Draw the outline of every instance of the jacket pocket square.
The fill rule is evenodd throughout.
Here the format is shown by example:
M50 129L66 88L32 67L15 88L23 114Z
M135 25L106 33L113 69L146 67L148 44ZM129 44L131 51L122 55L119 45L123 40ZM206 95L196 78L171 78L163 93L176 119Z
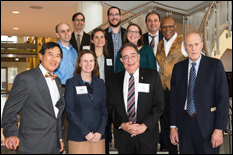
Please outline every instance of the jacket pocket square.
M211 107L213 108L210 108L211 113L212 112L216 111L216 107Z

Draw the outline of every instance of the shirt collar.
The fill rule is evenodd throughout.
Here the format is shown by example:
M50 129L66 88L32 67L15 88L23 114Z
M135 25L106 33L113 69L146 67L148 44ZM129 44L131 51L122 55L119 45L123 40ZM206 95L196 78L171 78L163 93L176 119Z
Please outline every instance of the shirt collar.
M133 73L134 78L139 76L139 68L134 72L134 75ZM130 76L130 75L125 69L125 73L129 78Z
M77 33L75 30L74 33L76 38L77 34L81 34L80 35L82 38L83 36L84 31L83 33L83 31L79 33Z
M115 34L112 29L110 25L108 28L108 33L110 33L111 32ZM118 33L122 32L121 31L121 25L119 31Z
M48 73L48 72L40 63L39 67L44 77L46 76L44 75Z
M60 45L61 48L65 48L68 49L66 47L61 44L61 43L59 39L57 43ZM69 49L73 48L73 47L69 42Z
M165 44L171 42L173 42L177 36L177 35L176 31L175 33L172 37L172 39L171 37L169 41L168 42L165 38L164 36L163 38Z
M200 63L201 57L202 59L202 53L200 57L195 63L196 63L196 67L198 67ZM190 59L189 57L189 65L193 66L192 65L192 63L193 63Z
M155 36L157 37L159 33L159 30L158 30ZM148 35L151 36L154 36L152 35L151 35L149 31L148 30Z

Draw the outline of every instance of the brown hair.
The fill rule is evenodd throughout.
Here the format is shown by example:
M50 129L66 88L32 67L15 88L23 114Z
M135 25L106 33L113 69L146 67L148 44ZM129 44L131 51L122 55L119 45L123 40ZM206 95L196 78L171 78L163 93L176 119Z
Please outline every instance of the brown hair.
M94 43L91 42L91 40L93 40L95 34L100 31L103 32L105 40L105 44L103 48L103 53L105 57L106 58L110 58L107 48L107 38L105 32L105 31L100 28L95 28L92 32L90 38L90 48L93 52L94 51L95 54L95 47Z
M96 77L97 77L99 76L98 65L96 54L91 50L90 50L84 49L86 50L81 50L78 56L78 58L75 71L74 70L73 76L75 76L81 73L81 66L80 68L79 64L81 60L81 57L85 54L92 54L94 58L95 63L94 68L92 72L92 75Z
M141 36L142 37L138 40L137 47L139 47L143 45L144 45L143 40L143 36L141 28L136 24L134 23L130 23L132 24L129 24L126 30L124 35L123 44L130 42L129 41L127 38L127 36L128 30L130 26L136 26L139 30L139 32Z

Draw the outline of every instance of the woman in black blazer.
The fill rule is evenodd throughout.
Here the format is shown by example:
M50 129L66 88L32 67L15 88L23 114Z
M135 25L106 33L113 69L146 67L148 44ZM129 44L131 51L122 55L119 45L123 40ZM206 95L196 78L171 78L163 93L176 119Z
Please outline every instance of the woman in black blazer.
M105 83L107 82L110 76L114 74L114 68L113 64L114 62L112 58L110 56L107 49L107 38L105 32L105 31L100 28L97 28L92 31L90 39L90 46L92 51L94 51L97 57L99 73L100 73L99 77L105 81ZM112 139L111 128L111 124L109 120L108 123L106 130L106 154L109 154L109 143L111 144Z
M67 118L69 122L68 133L67 140L68 138L69 154L105 154L105 131L108 119L108 113L106 107L106 87L103 79L97 78L99 74L98 69L98 65L96 56L94 52L90 50L82 50L79 54L76 70L74 72L74 77L67 80L66 85L65 95L66 111Z

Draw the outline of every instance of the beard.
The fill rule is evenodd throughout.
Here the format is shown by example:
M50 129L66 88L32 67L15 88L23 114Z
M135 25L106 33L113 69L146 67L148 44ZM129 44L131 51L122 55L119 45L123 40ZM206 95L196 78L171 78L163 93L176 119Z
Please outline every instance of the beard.
M118 27L120 25L121 21L120 19L117 24L113 25L115 24L112 24L110 20L108 20L110 25L110 26L114 27Z

